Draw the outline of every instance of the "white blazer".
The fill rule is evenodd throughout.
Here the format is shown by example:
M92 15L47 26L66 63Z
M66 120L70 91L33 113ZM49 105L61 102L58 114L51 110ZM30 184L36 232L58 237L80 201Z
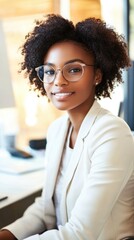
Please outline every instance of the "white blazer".
M18 239L37 240L119 240L124 237L134 235L134 141L130 130L126 123L121 119L115 116L103 108L95 101L92 107L87 114L81 125L73 152L67 169L64 178L64 188L62 192L61 203L61 217L62 225L56 230L56 222L55 209L53 201L54 190L65 139L69 124L69 120L67 115L61 117L52 124L48 131L46 157L48 163L45 182L42 196L36 200L34 204L26 211L23 217L7 227Z

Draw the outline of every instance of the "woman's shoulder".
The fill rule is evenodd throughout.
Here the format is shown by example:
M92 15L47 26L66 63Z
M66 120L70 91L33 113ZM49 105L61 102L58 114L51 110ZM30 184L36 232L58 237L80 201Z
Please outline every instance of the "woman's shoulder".
M98 115L97 115L90 133L91 133L94 139L98 138L102 140L102 141L106 139L118 139L119 141L124 140L128 141L128 138L132 143L133 141L133 137L132 132L130 128L124 119L114 114L108 110L101 107L99 112Z
M114 128L114 127L116 128L120 128L118 129L123 128L124 130L127 129L125 130L130 131L130 128L124 119L114 114L108 110L103 108L101 108L101 110L97 118L98 122L98 123L102 124L102 125L107 127L107 126L111 127L110 126Z

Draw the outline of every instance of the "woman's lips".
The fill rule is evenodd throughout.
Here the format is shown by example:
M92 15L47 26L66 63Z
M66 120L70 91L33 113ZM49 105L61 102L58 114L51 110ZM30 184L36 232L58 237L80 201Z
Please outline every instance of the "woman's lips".
M75 93L73 92L53 92L52 95L54 95L56 99L64 99L72 95L73 94Z

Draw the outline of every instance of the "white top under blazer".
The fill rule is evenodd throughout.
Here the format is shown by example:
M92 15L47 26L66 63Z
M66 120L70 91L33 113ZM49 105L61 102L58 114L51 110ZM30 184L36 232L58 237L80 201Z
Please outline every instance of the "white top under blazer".
M61 202L60 206L61 220L61 225L56 229L56 216L53 198L56 180L66 137L70 123L69 119L67 115L61 117L52 123L48 131L46 155L47 163L46 177L43 190L41 197L37 198L34 204L28 208L23 217L7 227L19 240L23 239L32 240L119 240L127 236L134 236L134 141L130 129L124 121L101 107L96 100L93 105L85 117L81 125L77 138L63 181L63 190L61 194Z

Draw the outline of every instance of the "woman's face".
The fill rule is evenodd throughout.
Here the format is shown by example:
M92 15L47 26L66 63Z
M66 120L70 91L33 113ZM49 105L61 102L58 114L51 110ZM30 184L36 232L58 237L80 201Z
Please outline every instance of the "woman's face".
M83 111L87 111L92 106L95 96L95 87L101 80L101 74L99 70L95 70L94 66L84 66L84 73L81 78L77 81L72 82L65 79L62 74L62 68L69 62L77 62L84 63L90 65L94 65L94 59L92 55L88 52L79 44L75 42L71 41L65 41L67 42L62 42L54 44L48 51L44 59L44 64L49 64L57 70L58 69L56 76L53 82L49 83L44 83L44 87L46 91L48 97L52 102L55 107L60 110L65 110L70 111L74 110ZM73 71L77 71L80 69L73 69Z

